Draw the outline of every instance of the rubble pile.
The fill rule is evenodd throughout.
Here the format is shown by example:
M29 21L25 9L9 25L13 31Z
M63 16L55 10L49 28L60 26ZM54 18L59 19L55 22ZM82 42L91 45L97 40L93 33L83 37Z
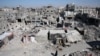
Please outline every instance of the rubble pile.
M58 8L51 6L46 6L39 8L25 8L21 6L15 7L16 8L5 7L0 9L0 56L4 55L9 54L8 56L26 56L47 56L77 56L86 55L90 56L95 54L95 56L97 56L94 49L96 49L97 51L96 47L97 47L100 48L100 44L91 46L88 42L96 41L100 41L100 20L98 12L100 10L96 10L96 8L87 7L77 6L74 4L68 4L63 8ZM10 34L6 35L4 34L7 33L10 32ZM9 37L15 37L10 39L9 41ZM15 55L16 51L18 54ZM98 49L98 54L99 53L100 49L99 51ZM95 47L92 46L97 46ZM35 54L32 54L33 53Z

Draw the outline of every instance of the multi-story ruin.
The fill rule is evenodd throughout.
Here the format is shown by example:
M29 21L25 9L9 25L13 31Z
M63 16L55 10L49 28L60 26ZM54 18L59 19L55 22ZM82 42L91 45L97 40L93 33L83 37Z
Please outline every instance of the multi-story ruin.
M9 39L8 37L13 35L14 39L8 41L7 39L8 44L9 47L16 48L16 45L17 43L19 47L17 48L21 48L21 43L28 44L32 41L31 46L29 45L26 46L31 47L28 50L32 49L32 48L36 50L37 51L32 50L28 52L32 52L37 53L34 55L38 56L38 52L43 56L71 56L89 55L87 54L92 55L96 54L95 52L95 48L96 50L100 49L100 45L99 44L91 46L90 45L89 43L92 41L99 41L100 39L100 20L98 12L96 9L96 8L85 7L81 6L77 6L73 4L68 4L63 8L58 8L51 6L46 6L39 8L25 8L21 6L19 6L15 8L11 8L7 7L3 8L0 8L0 42L0 47L4 46L2 44L1 46L2 41L4 41L3 44L5 44L5 43L5 38ZM10 46L9 45L14 45L14 47ZM5 34L7 32L10 34ZM15 40L16 42L16 44L14 44ZM23 53L26 54L26 52ZM18 51L21 52L23 51ZM4 39L2 39L3 37ZM24 49L26 50L28 49ZM80 48L77 48L78 47ZM39 50L41 51L38 51Z

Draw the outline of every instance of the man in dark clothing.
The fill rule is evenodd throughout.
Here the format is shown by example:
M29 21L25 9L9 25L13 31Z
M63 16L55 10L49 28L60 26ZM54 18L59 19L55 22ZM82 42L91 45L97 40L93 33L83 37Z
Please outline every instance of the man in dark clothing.
M50 31L48 31L48 40L50 40Z

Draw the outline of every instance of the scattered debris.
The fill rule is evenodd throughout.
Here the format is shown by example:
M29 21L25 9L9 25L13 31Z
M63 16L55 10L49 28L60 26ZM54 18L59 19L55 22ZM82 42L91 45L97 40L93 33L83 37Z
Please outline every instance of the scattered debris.
M100 56L99 51L100 53L100 45L93 45L96 44L90 41L96 41L96 42L100 41L100 21L99 14L97 8L93 8L80 6L76 6L75 4L68 4L63 8L56 8L52 6L45 6L41 8L25 8L21 6L14 8L4 8L0 9L0 56L4 55L7 56L12 56L13 54L16 56L51 56L51 55L54 56L94 56L95 53L95 56ZM5 45L5 46L3 49L2 46ZM19 55L15 55L16 52ZM5 53L8 54L10 55L5 55ZM8 51L5 51L6 50ZM25 52L26 51L28 52Z

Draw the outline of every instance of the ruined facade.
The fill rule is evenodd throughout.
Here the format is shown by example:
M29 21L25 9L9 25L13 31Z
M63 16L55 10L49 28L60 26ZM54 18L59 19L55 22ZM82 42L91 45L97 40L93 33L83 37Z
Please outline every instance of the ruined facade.
M21 43L26 44L26 42L34 42L36 40L35 45L34 43L32 47L39 43L39 45L35 48L40 48L42 45L42 47L43 50L40 49L39 50L43 53L48 54L45 51L47 50L48 50L49 56L51 52L50 48L54 50L51 51L54 51L56 50L56 54L58 50L59 52L59 56L63 56L67 54L70 56L69 54L72 54L74 56L78 53L78 54L81 53L81 54L88 50L90 51L91 47L86 43L88 42L95 41L99 41L100 39L100 24L100 20L98 16L99 15L95 8L85 7L81 6L77 6L73 4L69 4L62 8L58 8L51 6L46 6L39 8L25 8L21 6L20 6L13 8L0 8L0 35L2 35L6 32L14 32L16 38L14 38L14 40L19 40L19 42L17 43L23 42ZM1 39L0 41L2 41ZM95 48L94 46L93 48ZM18 36L18 39L17 38ZM78 47L80 48L77 48ZM80 52L77 52L78 51ZM82 51L84 52L81 52Z

